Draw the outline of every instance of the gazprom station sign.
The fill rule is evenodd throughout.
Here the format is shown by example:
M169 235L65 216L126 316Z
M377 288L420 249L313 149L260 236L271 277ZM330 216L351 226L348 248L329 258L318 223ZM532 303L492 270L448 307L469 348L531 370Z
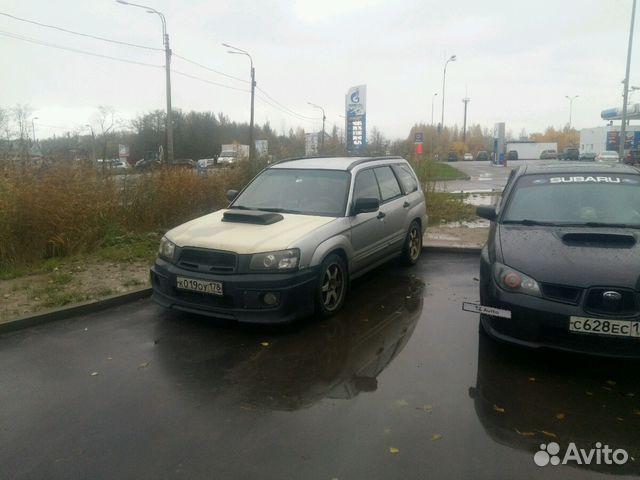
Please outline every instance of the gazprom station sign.
M363 153L366 148L366 85L360 85L349 89L345 98L346 136L346 146L348 154L356 154Z

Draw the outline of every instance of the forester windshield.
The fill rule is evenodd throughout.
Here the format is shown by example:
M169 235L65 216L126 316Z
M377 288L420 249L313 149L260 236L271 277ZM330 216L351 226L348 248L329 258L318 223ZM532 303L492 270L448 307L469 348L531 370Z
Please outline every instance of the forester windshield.
M350 175L347 171L302 169L287 169L273 168L264 171L239 195L230 208L260 210L288 213L328 216L344 216L350 180Z
M636 228L640 228L640 175L601 174L531 175L523 176L517 183L506 206L506 210L502 219L502 223L543 223L600 226L612 225Z

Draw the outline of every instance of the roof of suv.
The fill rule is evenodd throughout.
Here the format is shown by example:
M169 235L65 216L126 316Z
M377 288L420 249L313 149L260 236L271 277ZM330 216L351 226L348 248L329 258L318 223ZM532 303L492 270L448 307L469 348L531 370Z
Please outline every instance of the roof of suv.
M519 175L532 174L610 174L614 173L623 174L640 174L639 170L626 164L616 163L582 163L563 162L561 163L556 163L537 165L533 165L529 164L521 167Z
M319 156L317 157L301 157L284 159L270 166L270 168L291 168L314 169L341 170L349 171L359 164L373 161L392 160L405 160L401 157L397 156L373 157L327 157Z

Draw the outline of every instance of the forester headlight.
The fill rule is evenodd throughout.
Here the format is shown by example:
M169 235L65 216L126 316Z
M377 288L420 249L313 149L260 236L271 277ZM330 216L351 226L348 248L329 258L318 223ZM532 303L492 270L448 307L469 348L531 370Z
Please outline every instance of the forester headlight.
M497 262L495 262L493 272L496 283L503 289L512 292L521 293L534 296L541 296L540 288L536 280L512 268Z
M162 237L159 248L158 255L168 260L173 260L176 245L165 237Z
M300 252L299 249L290 249L286 250L262 253L252 255L250 263L250 270L264 270L275 271L292 270L298 268L300 256Z

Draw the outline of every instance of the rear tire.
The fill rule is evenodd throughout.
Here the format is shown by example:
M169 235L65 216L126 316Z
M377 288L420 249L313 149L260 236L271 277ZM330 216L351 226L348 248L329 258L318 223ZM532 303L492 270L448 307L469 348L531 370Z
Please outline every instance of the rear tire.
M422 231L419 222L414 220L409 227L402 252L402 261L407 265L414 265L418 262L422 249Z
M342 257L336 254L330 254L323 261L320 268L320 274L316 290L316 311L323 317L330 317L339 311L344 303L346 297L348 282L348 275L346 265Z

